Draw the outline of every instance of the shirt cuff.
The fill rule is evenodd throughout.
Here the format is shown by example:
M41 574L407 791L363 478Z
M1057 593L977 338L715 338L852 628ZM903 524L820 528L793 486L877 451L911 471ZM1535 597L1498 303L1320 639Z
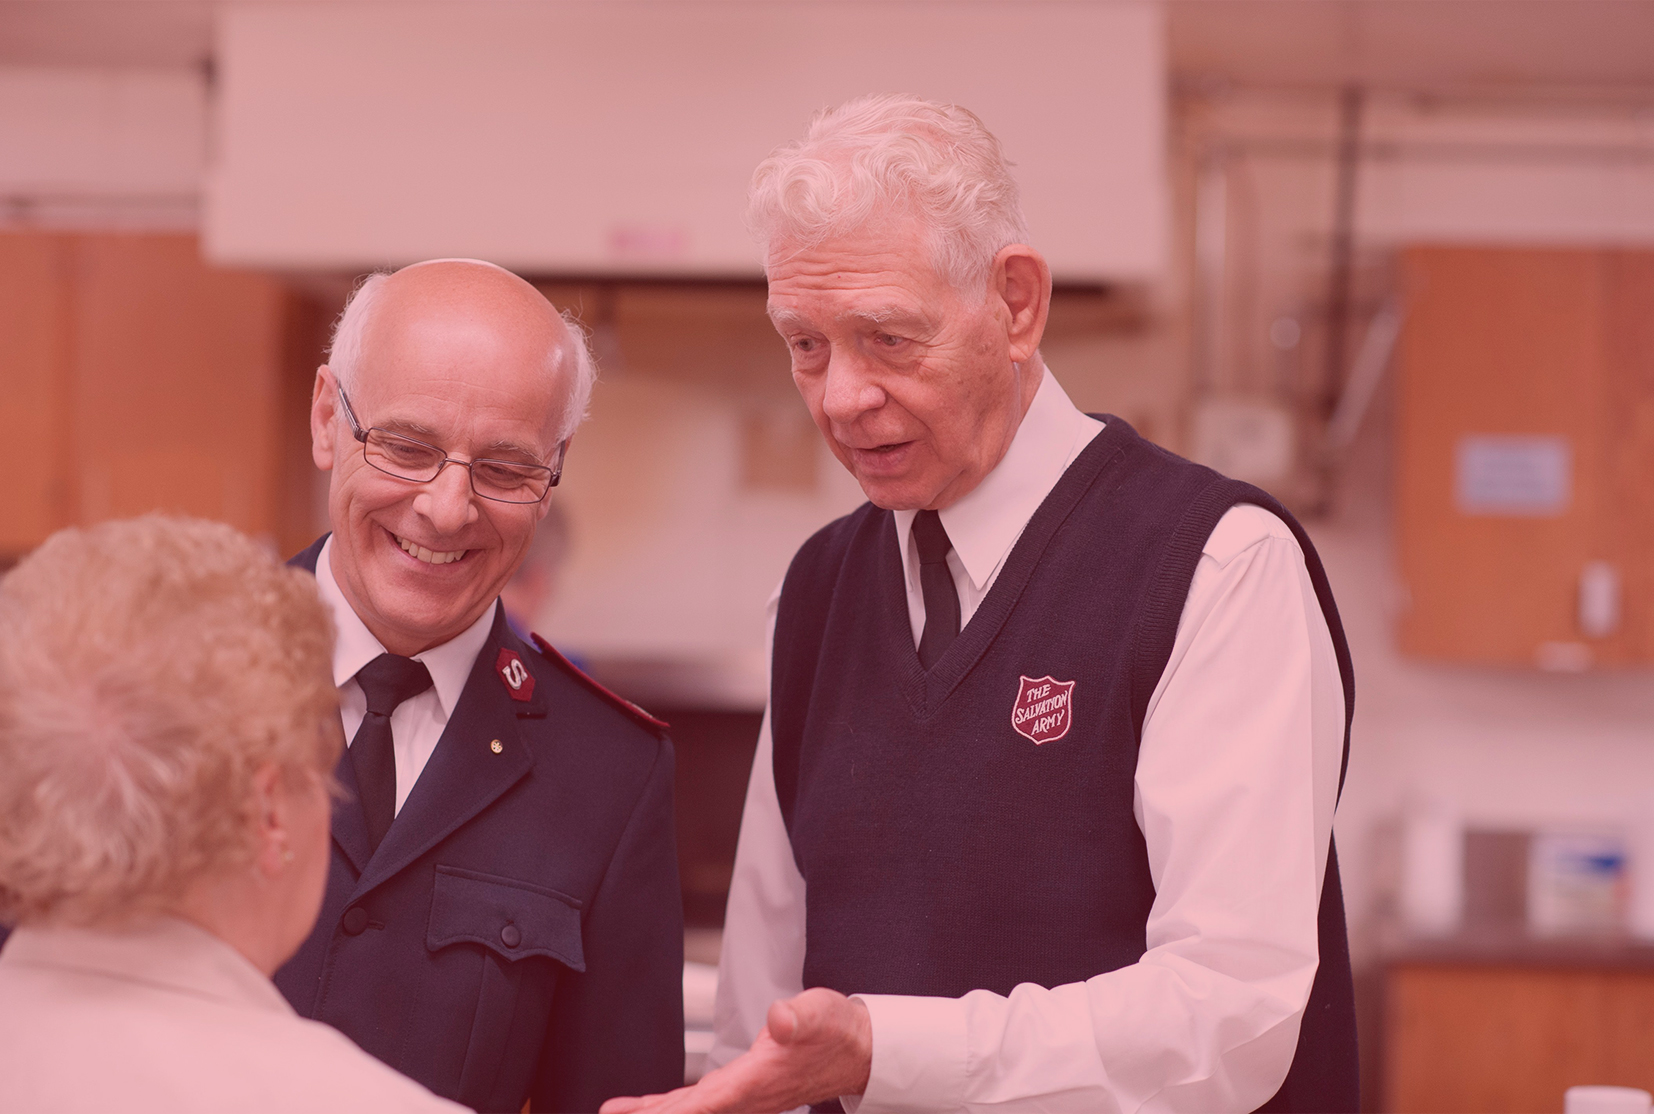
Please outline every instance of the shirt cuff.
M936 997L881 995L853 995L868 1007L872 1032L872 1055L868 1087L862 1096L846 1096L841 1099L847 1114L917 1114L922 1111L957 1110L964 1106L966 1063L966 1023L962 1000Z

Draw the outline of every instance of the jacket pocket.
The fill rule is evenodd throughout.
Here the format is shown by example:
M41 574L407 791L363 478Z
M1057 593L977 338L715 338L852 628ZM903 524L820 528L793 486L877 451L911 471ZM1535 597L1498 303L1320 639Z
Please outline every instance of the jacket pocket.
M426 946L433 951L460 942L476 943L509 962L533 955L550 958L579 973L585 970L581 932L580 901L548 889L463 868L436 865L435 883Z
M426 946L433 952L452 947L480 946L481 954L474 1013L455 1098L475 1110L519 1110L543 1037L548 1009L562 968L584 972L579 901L548 889L464 868L437 865Z

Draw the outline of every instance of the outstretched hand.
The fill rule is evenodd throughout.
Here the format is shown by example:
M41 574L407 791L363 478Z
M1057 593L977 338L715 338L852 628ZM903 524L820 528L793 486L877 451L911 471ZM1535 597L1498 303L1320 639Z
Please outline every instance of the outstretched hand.
M710 1072L694 1085L663 1094L632 1098L614 1098L602 1105L601 1114L769 1114L836 1097L863 1093L869 1079L872 1049L871 1020L865 1004L825 988L813 988L790 999L772 1002L765 1026L747 1052L724 1067Z

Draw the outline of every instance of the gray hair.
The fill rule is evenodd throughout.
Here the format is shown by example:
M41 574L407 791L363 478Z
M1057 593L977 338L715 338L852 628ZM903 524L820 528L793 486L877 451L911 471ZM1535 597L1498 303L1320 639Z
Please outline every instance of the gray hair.
M758 166L752 179L747 220L767 257L778 241L810 246L856 230L888 211L912 213L932 231L932 260L938 271L962 291L985 283L993 260L1002 247L1029 240L1017 185L999 142L976 115L963 108L900 95L884 94L861 97L815 115L804 138L780 147Z
M248 818L256 769L271 762L295 785L312 776L328 782L343 745L333 680L331 619L311 575L285 566L250 539L222 523L153 515L58 531L0 581L0 860L0 920L100 924L172 907L198 879L244 865L256 851Z
M356 286L335 324L328 352L328 365L342 386L351 390L356 371L360 364L364 334L385 282L394 271L380 270L369 274ZM570 437L589 414L591 394L599 371L590 350L588 331L572 313L565 310L558 313L568 330L568 343L547 356L547 374L553 374L567 361L572 370L568 403L558 435L559 442ZM454 260L492 267L498 266L481 260Z

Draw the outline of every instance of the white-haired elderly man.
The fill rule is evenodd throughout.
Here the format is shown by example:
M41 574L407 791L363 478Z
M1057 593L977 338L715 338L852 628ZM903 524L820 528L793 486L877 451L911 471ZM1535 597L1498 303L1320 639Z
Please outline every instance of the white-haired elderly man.
M695 1089L605 1107L618 1111L782 1110L809 1102L859 1111L1356 1109L1356 1050L1350 975L1331 825L1345 758L1352 688L1349 658L1325 575L1303 531L1270 496L1155 448L1117 418L1079 413L1040 359L1051 278L1025 231L1016 187L995 138L963 108L875 96L827 112L757 169L750 212L765 253L771 318L790 348L794 379L828 444L871 501L805 543L773 603L771 702L749 787L725 930L711 1072Z
M682 932L672 813L673 754L661 724L594 685L541 640L518 638L497 601L547 512L569 439L585 413L594 373L582 336L526 281L490 263L440 259L367 279L347 306L315 385L311 418L315 464L328 471L331 532L293 561L313 571L338 633L333 662L349 749L337 772L350 797L335 813L328 892L314 932L275 980L299 1013L333 1024L374 1055L438 1093L480 1110L592 1110L608 1097L682 1082Z

